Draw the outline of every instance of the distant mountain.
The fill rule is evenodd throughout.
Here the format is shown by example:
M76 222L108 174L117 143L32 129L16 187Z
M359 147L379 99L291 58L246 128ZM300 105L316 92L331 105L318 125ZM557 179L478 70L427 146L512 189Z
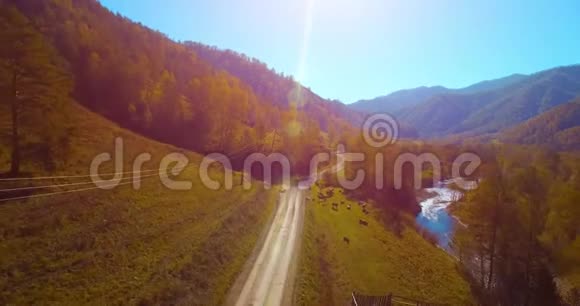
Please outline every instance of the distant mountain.
M388 95L366 100L361 100L349 105L353 109L363 112L372 113L381 112L385 112L393 114L397 114L400 110L418 105L438 95L445 94L470 94L487 91L496 90L513 84L523 80L529 76L521 74L515 74L498 79L483 81L464 88L456 89L452 89L441 86L425 87L425 86L412 89L407 89L394 92Z
M567 102L580 95L580 65L556 68L531 75L502 88L469 94L450 93L433 96L424 102L397 112L399 119L416 128L422 137L438 137L463 133L476 134L493 133L505 128L515 125L540 114L556 106Z
M580 149L580 98L573 101L553 108L542 114L501 132L498 138L503 142L526 144L549 145L559 149L569 150L573 149L577 150Z
M452 90L439 86L433 87L421 87L397 91L385 96L383 96L368 100L361 100L350 105L351 108L360 111L370 113L382 112L395 113L401 109L414 106L425 101L427 99L439 94L450 92Z
M467 87L455 90L456 93L469 94L480 92L495 90L503 88L511 85L526 79L529 75L519 74L512 74L512 75L505 77L497 79L484 81L471 85Z

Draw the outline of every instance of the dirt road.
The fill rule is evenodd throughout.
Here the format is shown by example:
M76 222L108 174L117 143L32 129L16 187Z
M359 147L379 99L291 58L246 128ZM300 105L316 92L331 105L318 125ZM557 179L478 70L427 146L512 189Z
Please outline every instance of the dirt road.
M294 284L292 266L291 262L297 258L297 244L303 220L304 192L296 187L292 187L288 191L281 193L278 208L261 249L251 269L244 282L240 293L236 300L235 306L261 305L276 306L290 303L290 295Z
M338 162L334 165L323 170L319 173L312 173L308 179L299 183L299 187L291 187L288 191L280 193L279 205L266 236L262 238L261 249L249 259L248 264L252 264L241 275L231 291L226 305L245 306L266 306L291 305L299 247L300 236L303 224L305 193L324 173L329 172L335 173L344 169L344 153L336 151Z

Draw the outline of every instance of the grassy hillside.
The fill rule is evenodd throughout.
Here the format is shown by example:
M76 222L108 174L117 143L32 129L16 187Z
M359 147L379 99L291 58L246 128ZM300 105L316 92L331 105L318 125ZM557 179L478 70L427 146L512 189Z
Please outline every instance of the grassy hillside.
M310 195L314 201L307 201L305 225L298 284L295 298L298 305L346 305L352 291L370 295L384 295L388 293L431 302L446 303L453 305L465 305L473 303L469 287L456 270L455 261L442 250L430 244L414 231L407 228L400 237L387 230L372 209L369 215L365 215L358 203L348 200L337 188L331 198L319 201L317 196L319 189L315 186ZM332 203L342 203L337 211L332 211ZM359 225L359 219L368 220L368 226ZM343 241L344 236L350 239L349 243ZM347 205L351 205L351 210L347 210Z
M97 153L112 152L114 137L122 137L125 145L125 171L132 171L129 165L133 157L142 152L152 153L152 161L146 163L144 168L155 169L160 158L170 152L180 151L188 156L192 164L180 177L193 182L193 189L186 191L171 191L164 187L157 176L144 179L140 191L133 190L131 185L120 186L112 190L94 190L20 201L4 202L0 204L0 304L68 303L73 304L162 304L219 305L253 247L273 208L277 194L257 187L250 191L241 191L238 186L232 192L209 191L200 183L197 168L201 156L171 146L151 141L123 129L75 104L70 113L73 130L70 137L70 149L60 168L50 173L43 170L34 152L27 152L23 168L29 175L58 174L87 174L91 160ZM0 154L0 169L7 169L7 154ZM5 138L0 138L2 151L6 152L8 148ZM87 181L88 179L57 181L61 183ZM69 190L88 186L77 186L55 190ZM36 184L50 184L56 181L36 182ZM15 185L2 182L2 188ZM219 171L214 171L215 178L221 177Z

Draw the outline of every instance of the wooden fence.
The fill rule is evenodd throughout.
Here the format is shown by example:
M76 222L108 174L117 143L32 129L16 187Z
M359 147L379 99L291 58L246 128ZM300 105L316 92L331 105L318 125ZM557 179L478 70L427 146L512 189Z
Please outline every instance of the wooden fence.
M369 296L360 294L353 292L352 295L352 306L416 306L443 306L446 304L437 304L424 302L393 295L389 294L382 296Z

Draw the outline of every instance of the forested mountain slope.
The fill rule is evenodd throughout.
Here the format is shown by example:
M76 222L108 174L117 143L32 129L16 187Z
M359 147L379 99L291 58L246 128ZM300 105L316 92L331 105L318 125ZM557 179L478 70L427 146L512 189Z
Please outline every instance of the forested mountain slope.
M402 110L398 115L401 120L410 124L418 130L421 136L432 137L463 133L479 134L495 132L507 127L517 124L542 113L553 107L567 102L580 95L580 65L557 68L537 73L515 84L496 90L482 92L474 94L447 94L435 96L422 104Z
M548 111L525 122L505 130L500 134L499 139L504 142L526 144L548 145L555 148L567 150L574 149L580 149L580 98L568 103L555 107Z
M460 89L450 89L438 86L434 87L422 87L414 89L398 91L389 95L369 100L362 100L351 105L352 109L370 113L377 112L387 112L393 114L402 122L409 125L417 130L420 137L441 137L453 135L461 135L474 136L497 132L505 128L515 125L540 114L555 106L565 103L580 95L580 65L560 67L528 75L515 74L504 78L482 82Z
M225 70L247 83L257 95L281 107L289 107L295 102L298 108L306 112L310 117L315 118L324 131L328 128L330 122L345 119L357 126L362 122L363 115L350 109L340 102L336 101L325 100L298 83L290 76L286 76L277 73L266 65L258 60L230 50L222 50L193 42L185 42L186 46L195 52L203 59L207 61L217 68Z
M342 105L324 100L289 79L277 78L283 86L264 90L248 79L239 77L201 56L191 47L172 41L160 33L112 13L95 1L91 0L68 1L64 0L34 1L16 1L6 0L4 5L15 5L46 37L68 64L74 79L73 98L91 109L132 130L161 141L197 151L213 151L232 152L245 145L253 144L257 146L275 130L279 131L281 146L287 145L285 136L291 132L295 136L320 134L320 131L333 132L360 121L361 117L346 111ZM248 62L251 70L260 71L262 66L255 62ZM301 108L293 107L291 100L304 102ZM273 73L261 72L264 78L272 78ZM314 136L313 143L320 144L319 138ZM294 127L294 131L287 131L289 126ZM288 97L285 102L279 97Z

